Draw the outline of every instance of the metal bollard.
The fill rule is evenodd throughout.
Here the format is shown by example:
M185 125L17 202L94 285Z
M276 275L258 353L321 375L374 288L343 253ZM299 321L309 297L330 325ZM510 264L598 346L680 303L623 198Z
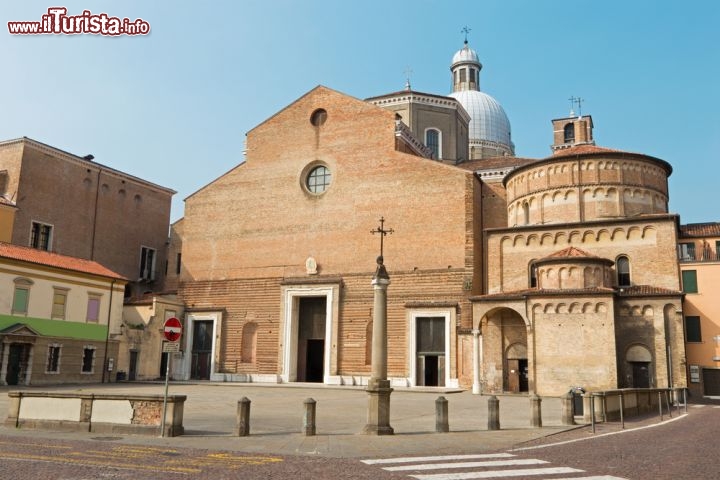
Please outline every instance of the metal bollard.
M542 428L542 419L541 406L542 398L535 394L530 396L531 410L531 426L537 428Z
M435 431L439 433L449 432L448 400L445 397L441 396L436 399L435 403L436 419Z
M572 393L569 392L563 396L561 400L561 423L564 425L574 425L574 412L573 405L574 397Z
M499 400L496 396L492 396L488 398L488 430L500 430L499 404Z
M250 407L251 401L247 397L243 397L238 403L237 408L237 423L236 432L237 436L248 436L250 432Z
M305 436L314 436L316 433L316 401L312 398L308 398L304 400L304 411L303 428L303 432Z
M660 421L663 421L663 414L662 397L662 393L660 392L658 392L658 403L659 407Z
M622 429L625 429L624 412L624 398L622 393L621 392L619 396L620 408L619 412L620 414L620 418Z

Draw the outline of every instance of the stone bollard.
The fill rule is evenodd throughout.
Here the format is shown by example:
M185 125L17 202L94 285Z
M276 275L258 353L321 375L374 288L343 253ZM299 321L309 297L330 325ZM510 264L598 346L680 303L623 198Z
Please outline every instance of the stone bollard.
M243 397L238 403L237 410L237 425L236 432L237 436L248 436L250 432L250 407L251 401L247 397Z
M563 396L561 400L561 421L562 425L574 425L574 410L573 405L574 397L572 393L569 392Z
M542 419L541 406L542 398L534 394L530 396L531 408L531 426L538 428L542 427Z
M492 396L488 398L488 430L500 430L499 400L496 396Z
M448 400L445 397L441 396L436 399L435 403L436 417L436 422L435 431L439 433L449 432Z
M304 400L304 411L303 428L303 432L305 436L314 436L316 433L316 401L312 398L308 398Z

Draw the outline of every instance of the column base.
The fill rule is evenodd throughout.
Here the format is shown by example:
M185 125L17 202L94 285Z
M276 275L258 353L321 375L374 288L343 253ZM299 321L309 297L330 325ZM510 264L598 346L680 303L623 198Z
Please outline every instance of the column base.
M373 435L394 435L394 429L389 425L390 411L390 395L393 389L389 387L390 383L388 380L380 380L371 378L367 389L368 395L368 400L367 423L363 430L362 434Z

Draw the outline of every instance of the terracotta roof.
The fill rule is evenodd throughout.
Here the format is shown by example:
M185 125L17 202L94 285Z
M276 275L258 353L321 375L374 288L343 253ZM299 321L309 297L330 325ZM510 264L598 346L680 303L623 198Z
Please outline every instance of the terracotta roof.
M615 294L619 296L676 296L683 295L682 292L664 288L645 285L637 285L620 289L604 287L596 287L581 289L543 289L533 288L471 297L470 301L490 301L510 299L521 299L528 296L572 296L606 294Z
M588 295L601 294L612 294L616 291L612 288L600 287L582 289L544 289L534 288L477 296L471 297L471 300L476 301L498 300L505 299L520 299L527 296L543 296L541 295L556 296Z
M625 287L618 290L618 295L623 296L670 296L683 295L683 292L664 288L647 285L636 285L629 287Z
M710 222L708 223L697 223L682 225L680 227L680 237L720 237L720 223L716 222Z
M476 171L480 170L513 167L524 166L538 161L538 159L533 159L508 156L501 156L475 160L466 161L458 164L456 166L467 170Z
M601 258L591 254L581 249L571 246L556 252L544 258L568 258L572 257L577 258L577 257L588 258Z
M564 149L556 150L551 158L557 157L568 156L572 156L593 153L626 153L620 150L601 147L594 145L586 144L578 145Z
M94 261L77 258L37 249L0 242L0 258L4 258L63 269L122 280L127 280L127 279Z

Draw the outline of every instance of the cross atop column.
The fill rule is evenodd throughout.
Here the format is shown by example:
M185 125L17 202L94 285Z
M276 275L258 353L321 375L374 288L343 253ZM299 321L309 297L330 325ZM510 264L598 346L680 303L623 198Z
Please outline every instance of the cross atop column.
M380 233L380 255L378 258L378 264L382 265L383 261L383 240L386 235L394 233L394 231L392 228L388 229L384 229L384 223L385 221L383 216L380 220L380 225L377 229L371 230L371 234Z

